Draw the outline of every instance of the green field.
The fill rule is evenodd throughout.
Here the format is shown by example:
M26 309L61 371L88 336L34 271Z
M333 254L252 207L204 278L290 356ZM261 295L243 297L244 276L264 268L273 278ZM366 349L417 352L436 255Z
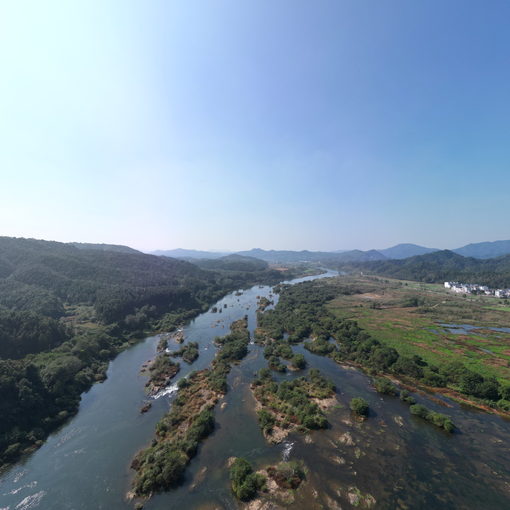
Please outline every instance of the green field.
M486 296L461 296L451 293L440 285L402 281L383 278L345 276L340 281L353 290L353 294L340 296L328 303L328 307L337 317L356 319L362 327L375 338L398 350L402 354L418 354L428 361L437 364L460 359L467 367L485 376L495 376L501 381L510 381L510 334L491 331L491 327L510 327L509 306L499 304L499 299ZM464 334L453 334L440 324L469 324L479 329Z

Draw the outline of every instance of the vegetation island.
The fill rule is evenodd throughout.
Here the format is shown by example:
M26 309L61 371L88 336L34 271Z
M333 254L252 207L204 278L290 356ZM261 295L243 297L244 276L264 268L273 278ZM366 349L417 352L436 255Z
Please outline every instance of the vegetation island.
M238 362L247 354L250 336L247 327L247 318L232 323L230 334L216 338L215 342L219 347L210 369L192 373L186 378L181 379L178 384L178 392L171 409L157 424L155 437L150 446L137 454L131 465L136 472L131 497L150 497L153 493L174 487L181 482L186 466L196 453L200 442L214 430L214 409L217 402L227 391L227 376L233 363Z
M274 443L279 443L292 431L305 432L309 430L326 428L328 423L323 410L336 404L335 389L333 383L324 378L317 369L311 369L308 376L278 383L272 380L270 369L261 369L257 377L252 384L252 390L257 403L257 413L260 426L267 440Z

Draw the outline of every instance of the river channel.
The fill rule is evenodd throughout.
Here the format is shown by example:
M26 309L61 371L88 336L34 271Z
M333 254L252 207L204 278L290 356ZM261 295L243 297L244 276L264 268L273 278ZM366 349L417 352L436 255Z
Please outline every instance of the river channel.
M417 400L432 409L449 415L460 430L454 434L448 434L410 414L408 406L396 398L381 396L374 391L367 376L354 369L340 366L328 358L313 355L299 345L293 349L305 355L309 367L318 368L336 384L338 404L328 415L329 430L312 432L309 436L293 435L280 445L268 445L258 427L249 385L255 373L266 364L261 347L252 343L247 357L231 371L228 380L229 388L224 405L216 408L216 431L204 441L188 468L184 484L175 490L154 497L143 506L148 510L239 509L230 491L226 463L230 456L243 456L259 468L286 459L303 460L308 470L306 486L296 494L293 510L328 508L354 508L349 502L349 494L372 495L377 509L510 509L510 422L497 416L484 414L446 400L447 407L422 395L415 395ZM49 438L41 448L14 466L0 477L0 510L65 510L100 509L109 510L132 509L134 505L124 498L134 476L129 464L137 451L150 443L157 423L171 405L175 395L174 386L151 401L153 407L144 415L139 410L148 400L145 391L146 377L140 374L141 364L154 357L159 336L152 336L125 351L110 363L106 381L95 385L83 395L78 414ZM208 367L215 354L214 337L227 334L231 323L247 315L250 333L256 328L257 296L277 300L270 286L256 286L250 289L227 295L215 305L221 313L210 310L200 315L184 328L185 340L199 343L200 356L191 366L181 361L181 369L174 382L191 372ZM358 395L370 403L371 417L362 423L352 419L348 406L349 400ZM337 274L331 271L318 276L294 280L290 283ZM302 376L304 372L274 376L280 379ZM177 350L180 345L170 340L168 349Z

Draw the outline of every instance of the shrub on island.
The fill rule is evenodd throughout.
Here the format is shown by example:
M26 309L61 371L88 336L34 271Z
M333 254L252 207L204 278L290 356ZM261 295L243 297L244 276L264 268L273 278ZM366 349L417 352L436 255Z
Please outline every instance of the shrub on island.
M357 415L361 417L368 417L369 410L369 406L367 402L363 398L357 397L356 398L352 398L350 402L350 409Z

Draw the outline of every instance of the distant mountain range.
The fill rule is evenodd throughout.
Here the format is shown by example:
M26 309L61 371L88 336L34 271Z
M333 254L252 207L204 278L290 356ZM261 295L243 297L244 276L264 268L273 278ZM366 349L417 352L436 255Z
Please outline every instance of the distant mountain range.
M304 251L276 250L265 250L256 248L250 250L233 253L224 253L194 250L181 249L167 250L159 250L151 252L150 254L189 260L196 259L218 259L230 255L239 255L245 257L252 257L272 264L285 263L316 262L320 262L325 260L344 261L358 261L379 260L387 258L376 250L363 251L357 250L333 252L323 252L303 250Z
M303 251L271 250L253 249L251 250L238 252L239 255L254 257L265 261L269 263L288 263L336 261L337 262L360 261L380 260L387 258L375 250L364 251L358 250L354 250L342 252L320 252L304 250Z
M488 259L510 254L510 240L503 241L472 243L462 247L454 249L449 251L465 257L471 257L479 259ZM396 246L378 251L384 255L389 259L404 259L409 257L441 251L440 249L429 248L413 244L398 244Z
M316 262L326 263L361 262L387 260L400 260L433 253L441 250L408 243L402 243L389 248L365 251L359 250L340 250L329 252L304 250L300 251L284 250L265 250L257 248L245 251L237 252L237 255L252 257L274 264L283 263ZM449 251L456 254L477 259L487 259L510 254L510 241L503 241L474 243ZM172 250L157 250L151 254L184 259L216 259L233 254L207 251L180 249Z
M189 249L185 249L177 248L179 249L165 250L158 250L151 252L152 255L163 256L175 258L194 259L213 259L222 257L231 253L227 252L223 253Z
M438 249L430 248L425 247L414 244L407 243L403 243L389 248L377 250L379 253L383 254L386 258L391 259L403 259L414 256L421 255L434 252L439 250Z
M472 257L480 259L485 259L499 257L505 255L510 254L510 240L500 240L502 241L487 242L473 243L457 249L451 251L466 257Z

